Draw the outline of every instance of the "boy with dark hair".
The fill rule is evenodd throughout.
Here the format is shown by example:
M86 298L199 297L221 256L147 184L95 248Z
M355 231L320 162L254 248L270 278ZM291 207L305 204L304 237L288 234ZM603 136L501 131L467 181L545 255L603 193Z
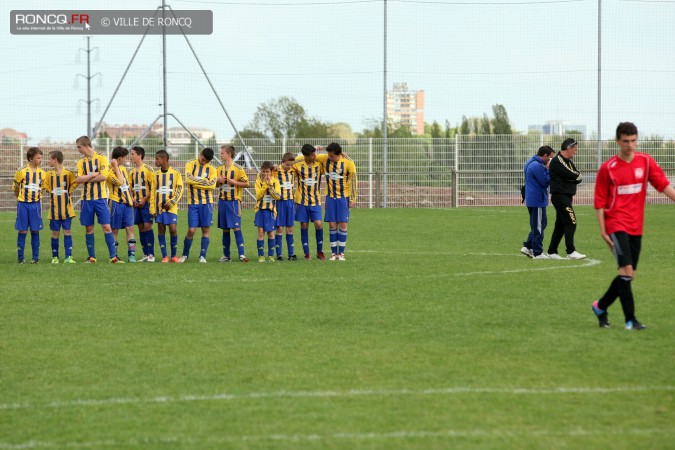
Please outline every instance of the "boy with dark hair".
M547 225L547 218L546 209L548 205L550 179L548 165L555 152L550 146L543 146L538 149L537 154L531 157L524 166L525 186L525 203L528 209L530 220L530 231L521 251L525 255L531 258L538 259L549 259L547 254L543 253L543 247L544 231Z
M188 230L184 242L183 253L179 260L181 264L188 259L190 250L197 227L201 227L202 233L200 256L198 262L207 263L206 255L210 240L210 228L212 224L213 208L213 193L216 187L217 179L217 170L210 164L215 152L210 148L204 148L197 158L187 163L185 169L185 175L187 187L188 203Z
M323 229L321 211L321 198L320 185L321 177L324 173L324 166L316 160L316 148L309 144L304 144L301 149L302 155L297 157L292 169L295 174L297 181L295 196L296 211L294 220L301 223L301 239L305 260L310 260L311 256L309 248L309 221L314 223L317 247L316 257L320 260L325 260L326 258L323 252Z
M32 255L31 264L37 264L39 260L39 254L40 244L39 231L43 229L43 225L41 213L41 193L45 179L45 172L40 167L43 155L42 151L36 147L30 147L26 154L28 162L27 166L17 170L13 180L12 188L18 201L15 228L18 232L17 242L18 258L19 265L25 263L24 255L25 245L28 229L31 233L31 243Z
M644 212L648 183L675 202L675 191L663 171L650 155L636 151L638 140L638 129L633 123L624 122L619 124L616 130L616 142L619 148L618 154L606 161L599 170L596 181L594 203L597 214L601 237L613 253L618 265L618 274L613 280L604 296L592 304L592 309L598 319L600 328L610 328L607 310L618 296L621 303L625 319L625 330L641 330L647 327L636 319L631 283L635 275L640 254L644 220Z
M59 242L60 230L63 228L65 256L64 263L68 264L72 264L76 262L72 257L72 245L71 222L75 214L71 199L71 194L77 186L74 173L64 168L63 163L64 158L62 151L53 151L49 153L49 164L53 169L46 173L44 188L50 195L50 202L49 217L51 234L52 264L59 264Z
M150 203L150 211L158 225L158 239L163 258L161 263L169 263L169 261L176 263L181 262L177 256L178 239L177 230L177 220L178 204L183 192L183 182L180 172L172 168L169 163L169 154L164 150L159 150L155 156L155 163L158 169L155 173L154 189L151 194ZM169 259L167 252L165 235L167 226L169 228L171 252L171 258Z
M113 149L111 161L111 170L108 175L107 184L109 190L111 213L111 225L116 247L119 245L117 237L120 229L125 228L128 246L128 260L131 264L136 262L135 253L134 218L133 199L126 167L124 167L125 160L129 152L126 148L119 146Z
M138 227L140 240L144 256L139 260L142 262L155 262L154 249L154 234L152 226L152 216L150 212L150 204L149 200L154 189L154 173L151 168L144 163L145 149L139 146L135 146L131 149L130 158L134 167L130 172L130 182L134 203L134 222Z
M273 174L279 182L280 186L280 198L277 202L277 208L275 246L276 249L277 261L283 261L282 250L283 237L282 234L285 226L286 231L286 241L289 261L293 261L297 260L294 249L294 237L295 205L294 199L295 179L295 175L292 169L295 159L295 154L288 152L282 156L281 164Z
M264 249L264 236L266 232L268 236L268 261L275 262L274 254L275 238L276 202L280 197L280 190L279 181L272 174L273 164L266 160L261 166L261 170L257 177L255 186L256 192L255 218L254 223L258 227L257 242L259 262L265 262Z

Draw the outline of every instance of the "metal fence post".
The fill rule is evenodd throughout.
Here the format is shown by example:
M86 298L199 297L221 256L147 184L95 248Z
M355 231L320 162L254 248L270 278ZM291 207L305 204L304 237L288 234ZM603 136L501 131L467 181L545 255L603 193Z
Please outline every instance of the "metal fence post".
M369 140L369 197L369 208L373 208L373 142L372 137Z
M457 208L458 206L458 174L457 170L454 169L451 171L452 175L452 188L451 207L453 208Z

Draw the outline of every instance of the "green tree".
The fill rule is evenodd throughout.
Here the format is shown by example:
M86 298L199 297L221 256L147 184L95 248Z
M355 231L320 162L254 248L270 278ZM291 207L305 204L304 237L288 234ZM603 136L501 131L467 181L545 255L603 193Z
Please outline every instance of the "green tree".
M486 135L490 134L490 120L485 112L482 119L480 122L480 127L478 135L479 134Z
M467 117L463 115L460 127L460 133L463 135L469 135L471 132L469 121Z
M330 130L331 124L323 122L315 118L310 118L308 119L302 119L299 123L294 137L299 138L327 138L332 137L330 134Z
M440 124L436 121L434 121L431 126L430 133L432 138L439 138L443 137L441 128Z
M252 122L249 127L253 130L260 132L277 140L287 137L291 139L296 137L299 129L303 122L307 120L305 109L293 97L283 96L259 105L254 115Z
M506 109L502 104L497 104L492 107L493 115L494 115L493 122L493 134L511 134L513 133Z

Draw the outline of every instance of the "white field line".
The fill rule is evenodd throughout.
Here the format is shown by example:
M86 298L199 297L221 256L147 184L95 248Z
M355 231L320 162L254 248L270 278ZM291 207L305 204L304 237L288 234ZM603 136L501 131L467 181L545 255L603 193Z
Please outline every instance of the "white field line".
M576 269L594 266L601 263L601 260L589 259L584 259L582 264L550 265L546 265L547 261L545 260L537 260L532 262L535 264L544 262L544 265L537 267L496 271L483 271L446 274L445 276L453 275L458 276L484 275L497 274L515 273L537 271L542 271L564 269ZM416 278L427 277L427 275L421 275ZM444 274L434 274L441 277Z
M148 437L125 440L113 440L58 442L31 440L21 443L0 442L0 449L11 450L55 448L72 448L135 447L156 444L173 444L194 446L259 441L316 442L322 442L345 440L351 441L378 440L396 440L438 438L472 438L495 439L512 438L516 439L531 438L555 438L605 436L642 436L671 435L675 434L674 428L635 428L623 429L619 427L608 429L595 429L575 428L564 430L555 429L521 430L472 429L466 430L412 431L406 430L386 432L342 432L322 434L315 433L307 434L290 434L205 436L201 438L193 436L164 436Z
M633 386L608 388L596 387L513 388L481 388L463 387L420 389L421 390L405 389L392 390L384 389L373 389L337 391L288 391L254 392L235 394L224 393L209 395L195 395L144 397L131 397L92 399L59 400L43 403L0 403L0 410L39 410L52 408L56 409L76 407L136 404L169 404L185 402L226 401L269 399L302 398L345 398L377 396L386 397L409 396L433 396L475 394L520 395L544 395L595 394L649 392L675 392L675 386Z

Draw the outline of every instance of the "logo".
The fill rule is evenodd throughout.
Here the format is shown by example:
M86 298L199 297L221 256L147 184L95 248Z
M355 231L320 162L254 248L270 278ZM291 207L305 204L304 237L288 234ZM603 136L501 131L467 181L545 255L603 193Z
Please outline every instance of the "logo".
M636 179L642 179L644 176L644 169L642 168L636 168L634 172L635 174Z

